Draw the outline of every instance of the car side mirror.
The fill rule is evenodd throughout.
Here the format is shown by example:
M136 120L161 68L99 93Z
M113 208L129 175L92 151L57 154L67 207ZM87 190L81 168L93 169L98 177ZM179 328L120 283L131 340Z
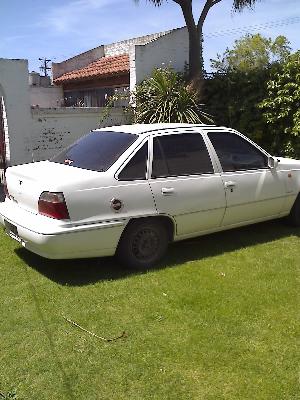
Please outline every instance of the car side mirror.
M272 156L268 157L268 167L271 169L276 169L279 163L277 158Z

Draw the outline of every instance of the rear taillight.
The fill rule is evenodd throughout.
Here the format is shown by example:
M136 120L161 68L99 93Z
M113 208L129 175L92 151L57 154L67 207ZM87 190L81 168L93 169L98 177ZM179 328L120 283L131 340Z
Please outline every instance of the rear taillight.
M38 203L38 213L55 219L64 220L70 219L69 213L67 207L63 193L43 192L40 196Z

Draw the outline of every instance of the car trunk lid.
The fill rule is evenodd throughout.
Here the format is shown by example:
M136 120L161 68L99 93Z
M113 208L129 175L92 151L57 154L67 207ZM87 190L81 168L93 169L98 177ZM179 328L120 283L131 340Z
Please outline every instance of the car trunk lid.
M18 204L18 206L35 214L38 214L38 201L42 192L47 191L58 192L62 192L64 187L77 186L88 179L97 172L95 172L73 167L67 165L59 164L47 161L25 164L8 168L6 172L6 180L8 192L11 200Z

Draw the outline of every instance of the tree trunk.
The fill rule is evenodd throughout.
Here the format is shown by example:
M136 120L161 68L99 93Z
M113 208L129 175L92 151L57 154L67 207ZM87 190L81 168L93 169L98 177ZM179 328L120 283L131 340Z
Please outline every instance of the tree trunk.
M200 32L202 33L202 25L199 30L199 28L195 22L193 15L192 8L192 1L183 1L179 3L181 7L186 24L188 32L189 38L189 74L188 76L190 89L194 91L201 97L201 91L203 84L203 67L202 44L202 35L200 36Z
M192 8L192 1L183 1L179 3L181 7L186 24L188 32L189 38L189 78L190 80L200 75L202 71L202 67L200 61L200 42L199 38L198 29L194 19Z
M206 0L197 24L196 23L193 15L192 4L192 0L172 0L181 6L188 31L189 37L189 78L190 84L189 86L197 92L199 97L201 97L201 90L203 86L204 77L203 76L204 69L203 52L203 25L209 11L211 7L223 0Z
M189 31L189 79L191 80L197 78L203 78L203 68L202 45L202 40L200 37L198 30L196 26L195 25L191 31Z

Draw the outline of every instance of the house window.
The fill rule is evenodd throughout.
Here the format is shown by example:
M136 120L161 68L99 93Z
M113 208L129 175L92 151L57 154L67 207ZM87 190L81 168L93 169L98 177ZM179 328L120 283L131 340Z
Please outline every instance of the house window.
M107 103L108 98L114 94L114 88L101 88L97 89L92 89L74 90L66 91L64 92L65 102L65 107L104 107Z

